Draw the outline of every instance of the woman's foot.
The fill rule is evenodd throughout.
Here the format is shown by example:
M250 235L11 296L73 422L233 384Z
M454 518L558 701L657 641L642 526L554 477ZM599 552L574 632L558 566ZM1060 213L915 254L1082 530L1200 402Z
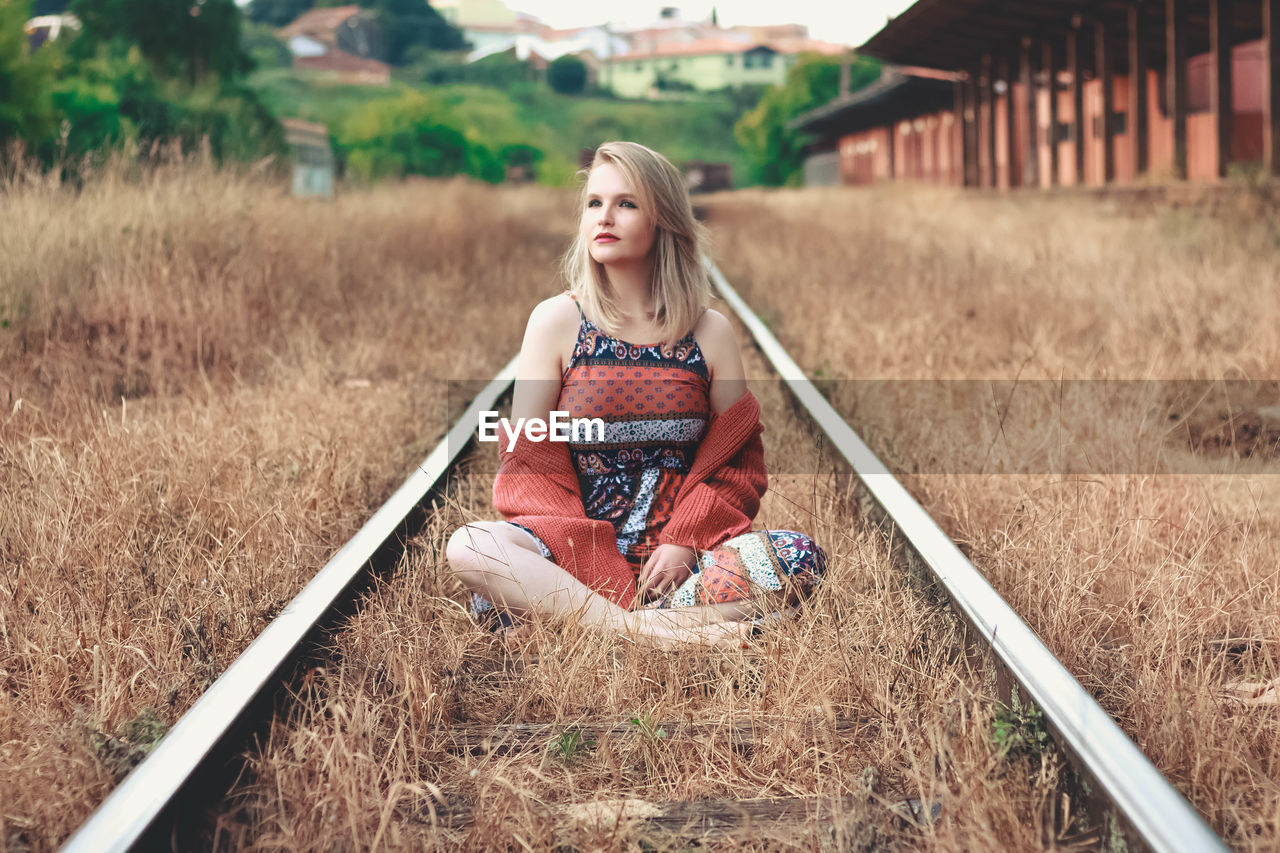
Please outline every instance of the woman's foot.
M751 635L752 627L749 623L724 621L710 624L703 622L680 624L692 620L673 618L660 610L645 610L628 613L621 632L643 646L662 649L676 649L691 645L708 648L735 649L743 648Z

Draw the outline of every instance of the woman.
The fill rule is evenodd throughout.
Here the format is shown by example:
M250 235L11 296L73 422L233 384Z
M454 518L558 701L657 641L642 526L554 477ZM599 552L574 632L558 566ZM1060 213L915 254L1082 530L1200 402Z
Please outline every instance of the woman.
M766 486L758 403L746 387L743 364L733 328L724 316L706 307L712 291L701 261L705 230L695 221L682 175L662 155L632 142L609 142L598 147L581 193L579 230L562 266L571 289L539 304L531 313L519 358L511 418L547 418L552 410L605 421L604 436L586 430L569 443L519 438L511 450L500 444L502 465L494 484L494 503L507 521L467 524L452 535L446 552L450 565L473 597L473 612L504 625L529 612L568 615L660 647L688 641L712 645L740 641L751 616L793 603L813 589L825 567L825 554L805 535L789 531L749 531Z

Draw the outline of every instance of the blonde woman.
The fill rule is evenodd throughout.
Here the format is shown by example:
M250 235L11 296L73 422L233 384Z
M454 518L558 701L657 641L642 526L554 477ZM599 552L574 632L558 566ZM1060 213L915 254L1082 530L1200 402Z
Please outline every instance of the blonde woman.
M569 442L517 440L513 449L500 444L502 464L494 486L494 503L507 521L471 523L455 531L446 549L449 564L472 596L472 612L496 628L533 613L568 615L660 647L689 641L712 645L740 642L751 618L795 601L813 589L825 569L825 556L809 537L793 531L750 531L766 485L758 402L747 389L739 346L728 319L707 307L712 290L701 261L705 231L695 219L682 175L663 155L636 143L611 141L598 147L580 194L578 233L562 264L570 289L537 305L530 315L518 362L511 418L549 418L551 411L604 420L604 434L585 430Z

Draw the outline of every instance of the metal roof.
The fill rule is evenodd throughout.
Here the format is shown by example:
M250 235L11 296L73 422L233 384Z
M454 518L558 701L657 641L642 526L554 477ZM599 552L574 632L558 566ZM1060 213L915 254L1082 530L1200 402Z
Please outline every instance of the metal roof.
M954 99L953 81L945 74L918 75L892 66L883 66L880 78L867 86L800 115L788 122L787 128L822 136L840 135L887 124L924 113L952 106Z
M1108 37L1119 72L1127 69L1128 9L1136 4L1147 40L1149 60L1154 66L1165 61L1165 4L1156 0L919 0L859 48L860 52L888 62L953 70L969 70L978 66L984 53L1006 56L1017 50L1023 37L1037 39L1062 38L1077 25L1086 41L1086 68L1093 63L1093 23L1099 19L1107 23ZM1209 50L1208 0L1189 0L1189 51L1193 54ZM1261 6L1255 3L1234 3L1234 22L1239 41L1258 37L1261 32Z

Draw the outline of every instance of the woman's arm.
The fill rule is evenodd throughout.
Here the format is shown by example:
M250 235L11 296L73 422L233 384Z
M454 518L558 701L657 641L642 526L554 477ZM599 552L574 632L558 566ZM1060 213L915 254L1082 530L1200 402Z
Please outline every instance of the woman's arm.
M512 420L523 418L539 418L546 419L555 406L559 397L564 368L571 356L579 320L576 307L568 296L561 294L538 303L530 314L518 359L512 409Z
M710 400L714 414L721 414L740 398L747 390L744 367L738 342L731 323L722 313L709 308L700 319L694 331L696 340L706 360L711 379Z

